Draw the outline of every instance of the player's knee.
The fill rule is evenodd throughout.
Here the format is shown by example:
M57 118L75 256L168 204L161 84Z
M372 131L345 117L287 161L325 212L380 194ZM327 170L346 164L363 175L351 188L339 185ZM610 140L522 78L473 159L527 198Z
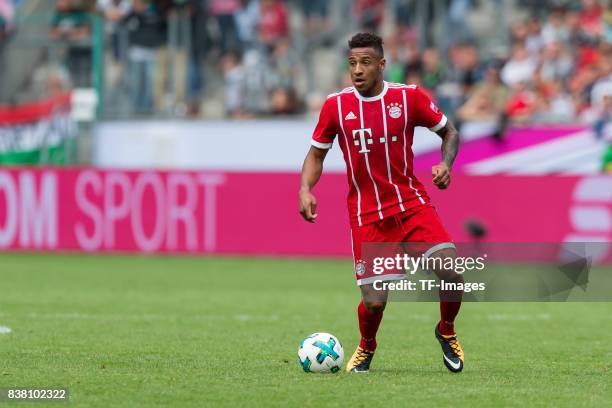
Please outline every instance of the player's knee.
M444 280L448 282L462 283L464 282L462 274L457 272L454 268L445 267L450 264L454 264L454 262L445 262L449 259L455 259L457 255L455 249L451 248L447 249L443 249L435 253L430 257L435 258L433 264L433 271L437 276L440 279ZM435 262L435 259L441 260L441 262Z
M460 283L464 283L463 275L459 273L452 269L437 269L439 270L435 270L435 274L439 277L438 278L448 282Z
M368 311L375 314L379 314L383 312L386 306L386 302L378 301L369 301L364 302L364 305Z

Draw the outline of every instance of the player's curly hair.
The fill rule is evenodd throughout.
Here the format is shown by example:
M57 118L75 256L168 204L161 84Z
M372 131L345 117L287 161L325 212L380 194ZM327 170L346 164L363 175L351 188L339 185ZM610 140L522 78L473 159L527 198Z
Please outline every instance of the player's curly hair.
M361 33L357 33L348 41L349 49L358 48L364 48L371 47L379 54L382 59L383 55L384 57L383 42L382 38L375 34L366 32Z

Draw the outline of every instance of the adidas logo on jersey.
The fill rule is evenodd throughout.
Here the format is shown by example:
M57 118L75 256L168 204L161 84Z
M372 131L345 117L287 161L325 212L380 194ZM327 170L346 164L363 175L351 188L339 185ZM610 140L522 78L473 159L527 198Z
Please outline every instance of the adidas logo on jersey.
M356 115L351 111L352 112L350 112L345 116L345 120L348 120L357 119Z

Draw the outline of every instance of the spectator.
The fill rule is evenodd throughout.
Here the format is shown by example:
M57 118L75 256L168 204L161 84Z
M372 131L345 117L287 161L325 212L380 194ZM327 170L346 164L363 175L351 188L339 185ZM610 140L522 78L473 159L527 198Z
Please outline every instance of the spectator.
M517 123L527 123L532 120L532 119L539 109L541 101L533 90L529 88L526 82L522 81L519 81L514 84L513 94L511 95L506 108L506 113L510 119Z
M298 103L296 94L294 88L284 88L280 87L273 90L270 97L271 103L270 109L272 114L277 115L288 115L298 113Z
M567 28L568 32L568 36L567 43L572 47L577 47L581 44L588 40L587 36L583 31L581 24L581 15L579 11L575 10L568 10L565 14L564 23Z
M453 69L450 73L450 76L462 87L464 92L469 92L474 84L481 79L481 75L478 52L475 46L471 43L458 43L453 49L451 58L453 62Z
M567 43L570 38L570 30L565 21L565 10L562 8L555 8L550 13L542 30L542 39L545 45L555 42Z
M449 26L453 27L454 35L453 37L454 41L472 41L472 34L468 24L468 14L469 10L472 5L472 0L450 0L449 12L448 13Z
M423 65L422 74L422 83L424 87L434 92L444 79L444 71L441 64L438 50L435 48L428 48L423 53L422 61Z
M434 100L436 99L430 90L422 86L422 79L420 71L412 70L408 70L404 79L404 83L420 87L423 92L431 99Z
M118 28L121 21L126 17L130 10L131 6L131 2L128 0L97 0L96 8L103 14L105 21L105 27L106 33L110 41L113 56L116 60L120 60L120 41L118 33Z
M261 43L266 47L268 51L272 51L276 42L289 37L289 30L288 13L284 3L280 0L261 0L260 7L259 36Z
M527 51L531 56L535 56L539 53L542 48L544 44L541 31L541 25L539 19L533 18L528 21L527 26L527 33L524 44Z
M582 0L582 7L580 15L580 25L583 31L589 38L594 39L598 37L602 34L602 22L603 10L598 0Z
M127 50L127 42L125 36L122 36L120 30L121 22L129 12L131 7L131 0L97 0L96 7L99 12L103 15L105 22L105 29L107 49L109 58L105 59L105 67L104 71L105 79L105 86L108 91L106 97L112 100L121 96L121 91L120 82L124 74L126 56Z
M568 78L568 85L572 92L581 94L581 98L587 99L590 88L600 76L599 68L598 67L600 56L597 49L591 44L587 42L581 44L575 52L574 63L574 69L570 78Z
M539 122L552 124L553 123L570 123L575 121L577 112L575 104L571 97L564 88L563 83L559 81L548 82L545 91L541 95L541 103L543 109L538 120Z
M413 0L395 0L391 3L394 5L394 14L396 18L395 23L399 26L403 28L413 26L413 21L415 13L415 5Z
M530 81L536 69L537 65L534 59L529 56L524 44L519 42L514 45L511 59L506 63L501 72L501 78L508 86L513 86L521 82L525 83Z
M234 14L238 12L241 6L239 0L210 0L209 5L210 14L216 19L220 34L219 43L221 56L222 55L229 51L235 52L239 51L239 45L238 36Z
M444 82L438 86L438 97L440 108L448 112L454 112L465 102L465 96L469 94L473 86L477 83L481 76L478 54L475 46L470 43L457 43L450 47L450 63L446 73Z
M511 41L514 43L524 43L527 39L529 32L527 24L523 21L519 21L511 26Z
M487 68L484 81L476 86L464 105L458 110L457 114L460 121L465 122L485 122L499 124L504 114L509 99L510 93L509 89L502 83L500 76L500 63L492 64Z
M403 83L419 87L423 93L427 95L432 101L437 102L436 94L431 90L423 86L422 77L421 72L417 71L407 71L406 75L403 81Z
M159 50L166 40L166 22L162 15L158 12L153 3L149 3L145 0L133 0L132 10L125 18L123 22L128 32L129 42L128 56L129 66L129 73L132 102L137 113L147 113L152 111L153 102L154 75L159 56Z
M408 43L404 45L401 50L402 54L402 58L404 62L404 76L409 72L415 72L420 74L422 70L422 63L421 54L419 49L417 43L413 41Z
M305 19L304 28L304 32L306 36L311 36L311 35L327 31L329 27L328 10L328 0L300 0L301 9Z
M250 50L245 53L243 60L244 64L245 75L248 80L245 85L244 100L245 111L250 114L263 114L269 112L269 96L271 91L275 86L274 75L269 63L266 55L258 50Z
M612 2L608 1L608 7L606 11L603 16L603 40L609 44L612 44Z
M590 115L591 119L590 122L595 124L596 133L601 137L606 126L605 125L610 122L611 117L612 83L612 73L608 73L608 75L597 81L592 88L590 95L591 109Z
M190 54L188 58L187 75L187 113L191 116L199 115L202 94L204 93L206 83L202 63L208 52L211 46L211 42L206 23L208 19L208 10L205 4L201 2L193 2L189 10L190 26L191 30L190 35L189 48Z
M353 14L360 28L366 31L370 31L374 32L378 31L384 17L385 0L357 0L354 4Z
M557 41L554 41L547 44L546 48L542 52L542 61L540 65L540 73L544 80L551 81L563 80L567 79L572 72L573 68L573 60L571 55L566 50L563 44Z
M282 39L276 43L272 57L272 69L274 72L276 85L284 89L288 89L293 88L298 61L297 57L291 47L291 42L287 39Z
M67 65L73 82L76 87L82 87L91 86L92 63L92 57L90 37L91 31L90 17L84 10L72 7L70 0L57 0L56 9L52 18L50 35L52 39L65 41L68 47L66 59Z
M55 39L61 39L78 41L88 39L90 32L90 22L89 17L85 11L81 9L72 7L70 0L57 0L56 9L52 19L51 37Z
M14 7L11 0L0 0L0 45L2 41L12 28L15 12Z
M231 118L243 118L247 117L245 106L246 74L240 58L236 53L231 52L223 56L222 63L224 79L225 101L225 107L226 115Z
M551 6L551 2L555 0L518 0L518 4L520 8L526 8L530 15L534 16L539 17L547 11Z
M403 62L399 54L399 50L396 39L392 37L385 41L385 51L386 67L384 72L386 81L397 83L402 82L404 75L404 67Z
M235 15L238 37L242 44L242 49L248 49L254 47L257 41L256 32L257 34L257 27L259 20L259 14L260 6L258 0L240 0L240 8L236 11Z
M36 100L41 100L65 94L65 93L70 91L72 87L68 71L59 65L48 64L44 64L35 70L32 79L31 87L32 94Z

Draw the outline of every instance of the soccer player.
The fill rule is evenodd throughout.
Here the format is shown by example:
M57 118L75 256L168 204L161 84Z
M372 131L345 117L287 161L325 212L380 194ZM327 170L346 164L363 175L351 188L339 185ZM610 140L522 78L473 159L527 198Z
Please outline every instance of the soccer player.
M363 278L361 259L362 244L366 242L405 242L426 245L421 256L447 258L456 256L455 247L432 205L423 185L413 174L413 153L411 149L415 126L425 126L442 138L442 162L432 167L432 182L438 189L447 189L451 180L451 169L458 150L459 138L457 130L423 91L416 86L390 83L383 80L385 62L382 38L370 33L358 33L349 40L348 62L353 86L328 96L321 110L319 120L312 137L311 146L303 165L299 195L300 212L306 221L315 222L318 215L316 199L312 192L322 173L323 162L336 137L345 158L349 186L348 203L356 278L362 294L357 310L361 341L345 368L350 372L368 372L377 345L376 336L387 301L387 292L375 291L373 280L390 280L403 278L396 275L385 275ZM444 365L453 373L463 370L464 354L455 334L454 322L460 308L462 291L444 293L440 291L440 320L435 328L435 335L442 348ZM435 275L448 282L463 282L462 277L453 270L433 269Z

